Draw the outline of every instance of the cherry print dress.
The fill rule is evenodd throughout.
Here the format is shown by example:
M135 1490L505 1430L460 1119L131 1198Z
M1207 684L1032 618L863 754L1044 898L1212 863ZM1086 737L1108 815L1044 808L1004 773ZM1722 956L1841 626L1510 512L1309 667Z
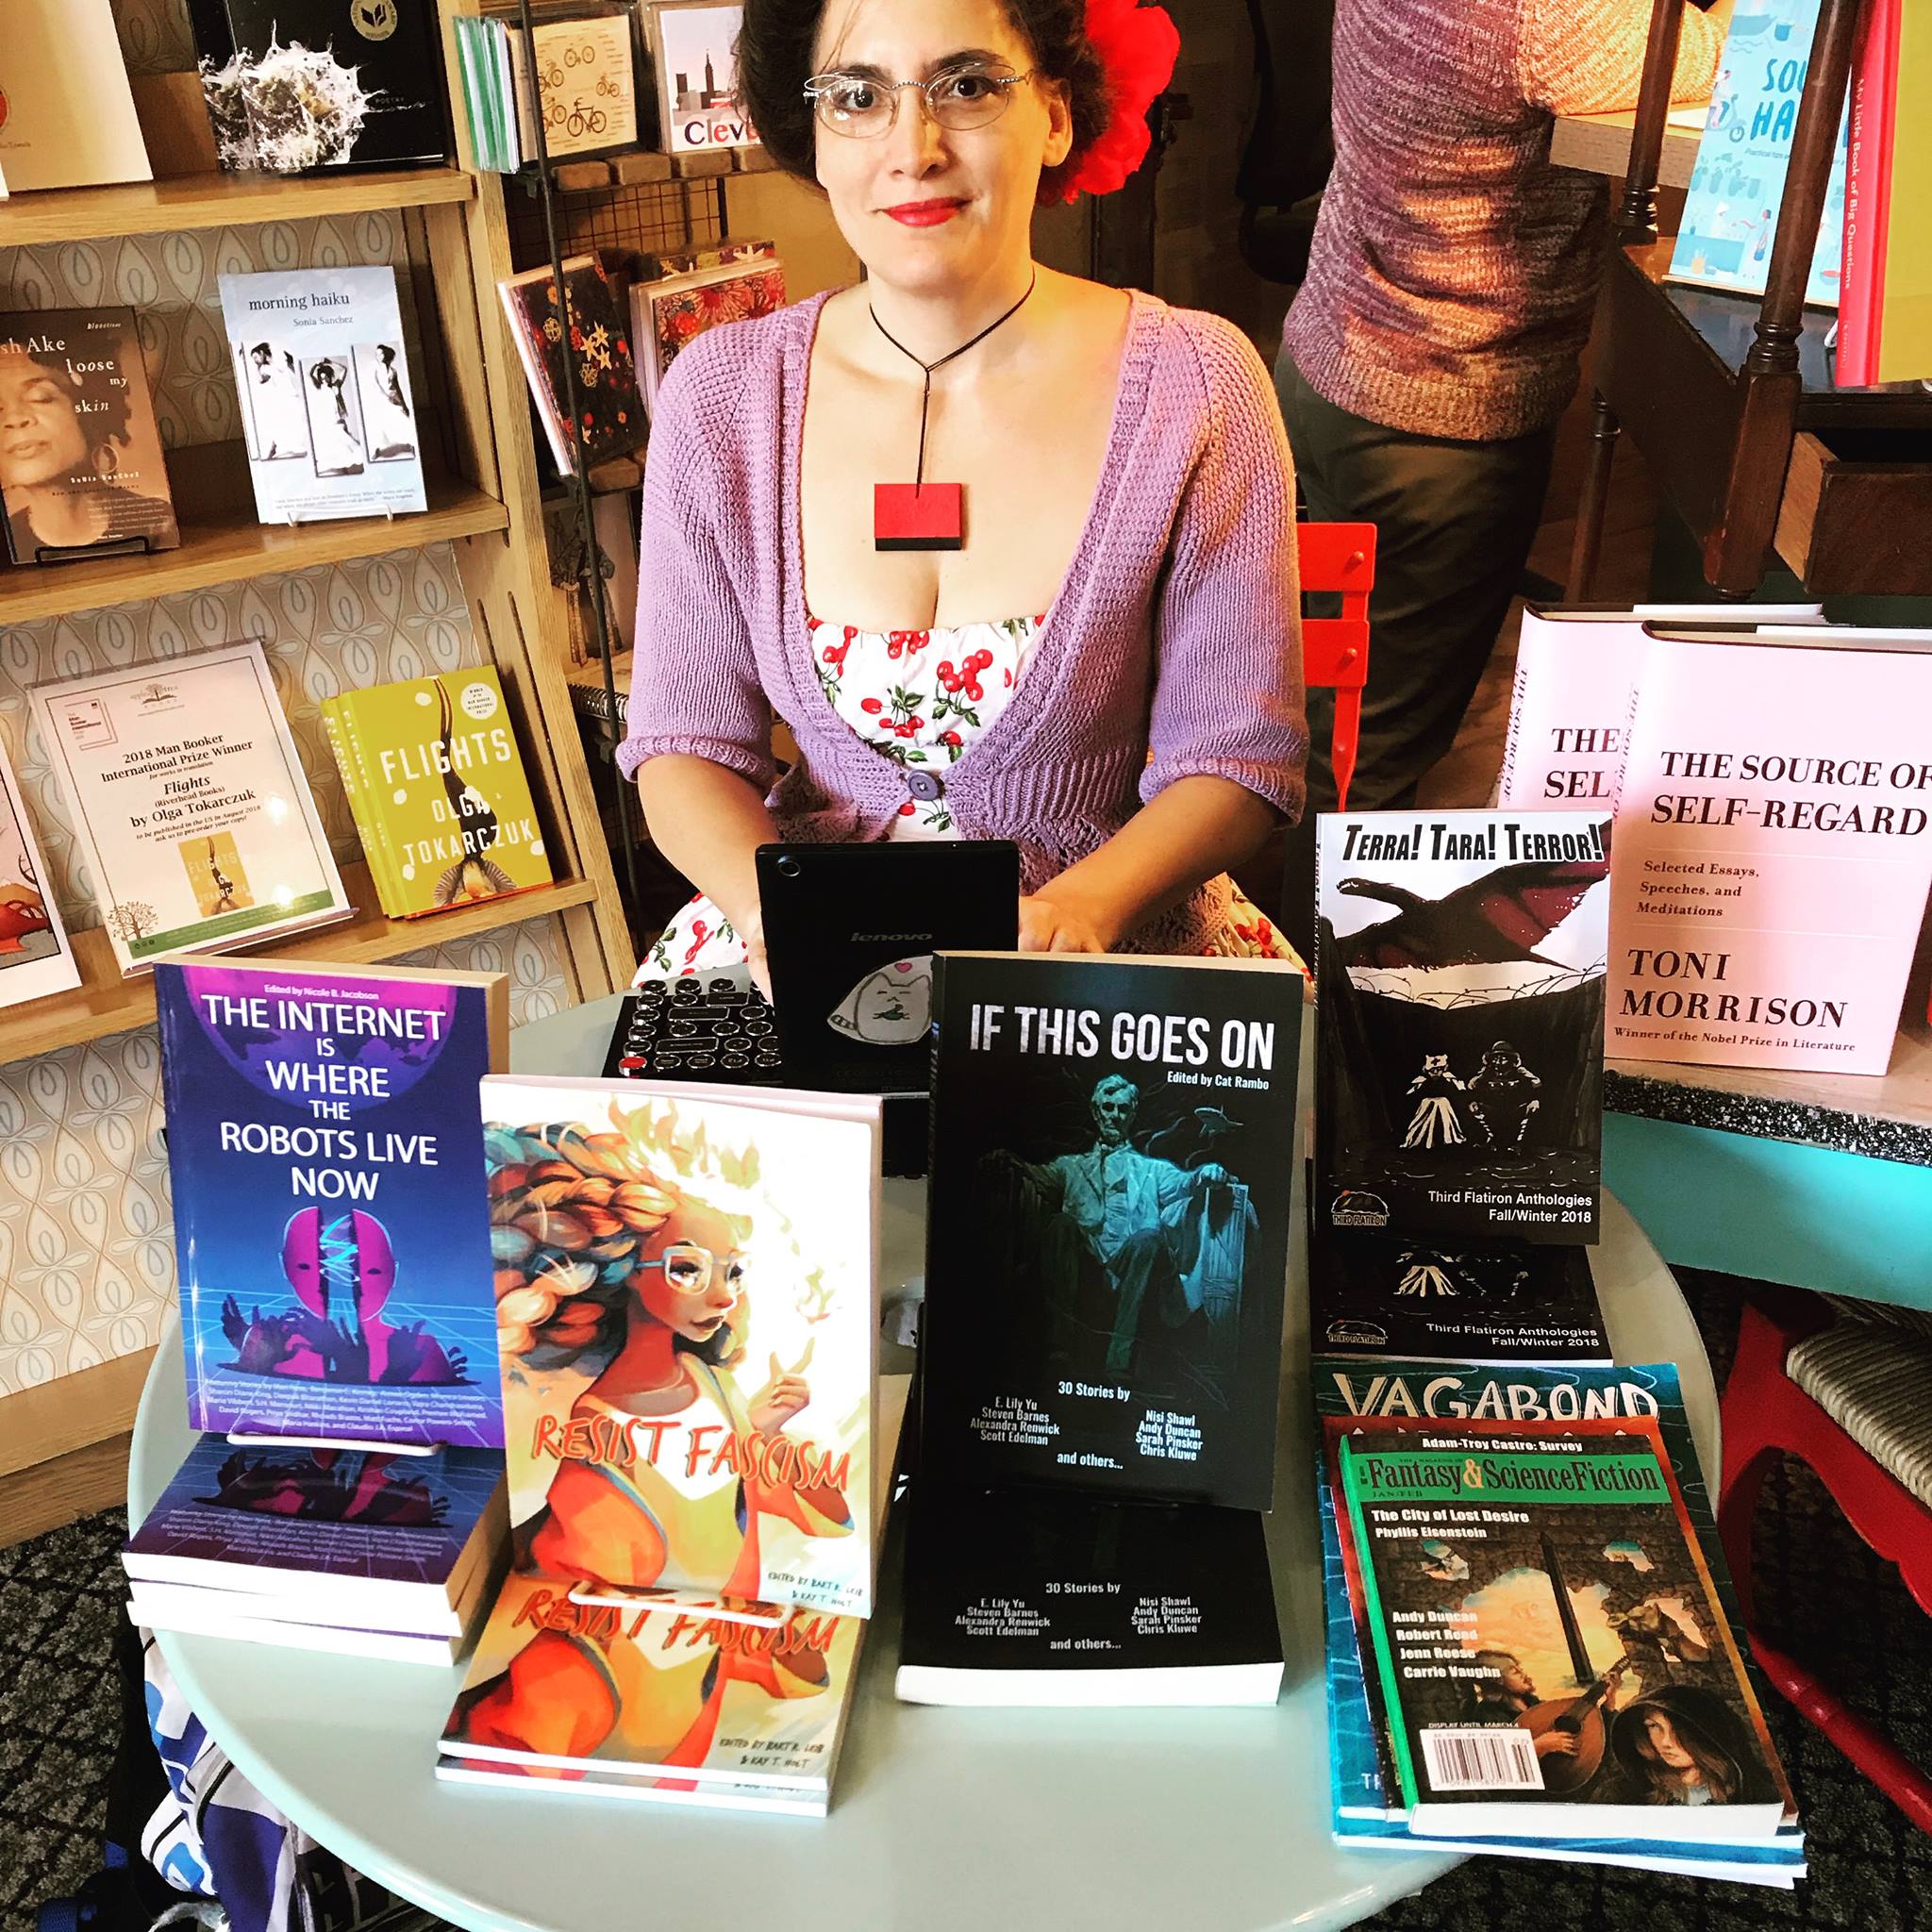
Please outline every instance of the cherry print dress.
M1045 617L1038 616L926 630L876 632L808 619L814 668L828 701L857 735L903 766L944 768L958 761L1001 713L1018 687ZM743 942L708 898L691 900L649 949L636 981L702 974L744 964ZM1236 889L1226 923L1208 953L1226 957L1299 960L1269 919ZM889 835L894 839L946 839L958 837L943 795L929 801L906 799Z

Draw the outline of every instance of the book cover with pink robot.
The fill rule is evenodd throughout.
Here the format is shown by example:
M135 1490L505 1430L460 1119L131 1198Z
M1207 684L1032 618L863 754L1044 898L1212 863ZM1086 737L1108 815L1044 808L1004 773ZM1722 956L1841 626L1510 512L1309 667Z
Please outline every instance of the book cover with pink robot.
M499 1447L504 1431L495 1355L491 1235L476 1098L480 1077L504 1066L508 1048L507 982L497 974L176 958L155 966L191 1424L198 1429L283 1439Z

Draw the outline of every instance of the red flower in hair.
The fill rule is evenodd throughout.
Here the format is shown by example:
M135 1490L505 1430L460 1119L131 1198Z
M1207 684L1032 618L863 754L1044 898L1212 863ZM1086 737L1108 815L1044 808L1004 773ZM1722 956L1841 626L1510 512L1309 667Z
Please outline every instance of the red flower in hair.
M1058 192L1070 204L1082 192L1099 195L1118 191L1145 160L1152 142L1146 117L1154 101L1172 80L1180 47L1179 34L1171 17L1158 6L1141 6L1138 0L1088 0L1086 29L1106 74L1111 104L1110 121L1072 173L1059 182Z

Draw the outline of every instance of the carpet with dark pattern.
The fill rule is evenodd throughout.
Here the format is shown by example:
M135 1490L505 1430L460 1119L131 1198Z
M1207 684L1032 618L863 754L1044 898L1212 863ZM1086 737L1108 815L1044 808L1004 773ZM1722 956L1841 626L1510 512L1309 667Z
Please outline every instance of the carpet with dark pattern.
M1391 1932L1932 1932L1932 1838L1918 1832L1786 1703L1773 1696L1767 1713L1798 1798L1807 1835L1812 1875L1792 1893L1585 1867L1477 1858L1366 1923ZM116 1554L125 1527L122 1512L110 1511L0 1553L0 1932L29 1932L40 1901L74 1890L98 1864L102 1791L114 1751L117 1698L109 1644L125 1595ZM1834 1690L1875 1719L1918 1763L1932 1765L1932 1621L1914 1605L1892 1572L1856 1537L1809 1472L1790 1464L1766 1485L1757 1529L1757 1606L1768 1637L1828 1673ZM1742 1286L1723 1276L1679 1272L1722 1384L1737 1332Z

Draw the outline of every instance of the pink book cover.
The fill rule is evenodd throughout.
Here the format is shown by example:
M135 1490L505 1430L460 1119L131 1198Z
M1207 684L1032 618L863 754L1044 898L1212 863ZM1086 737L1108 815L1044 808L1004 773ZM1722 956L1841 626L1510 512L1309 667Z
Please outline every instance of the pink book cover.
M1825 648L1751 641L1696 642L1665 637L1657 639L1637 705L1612 844L1607 1054L1618 1058L1878 1074L1887 1072L1916 937L1932 880L1932 648Z

